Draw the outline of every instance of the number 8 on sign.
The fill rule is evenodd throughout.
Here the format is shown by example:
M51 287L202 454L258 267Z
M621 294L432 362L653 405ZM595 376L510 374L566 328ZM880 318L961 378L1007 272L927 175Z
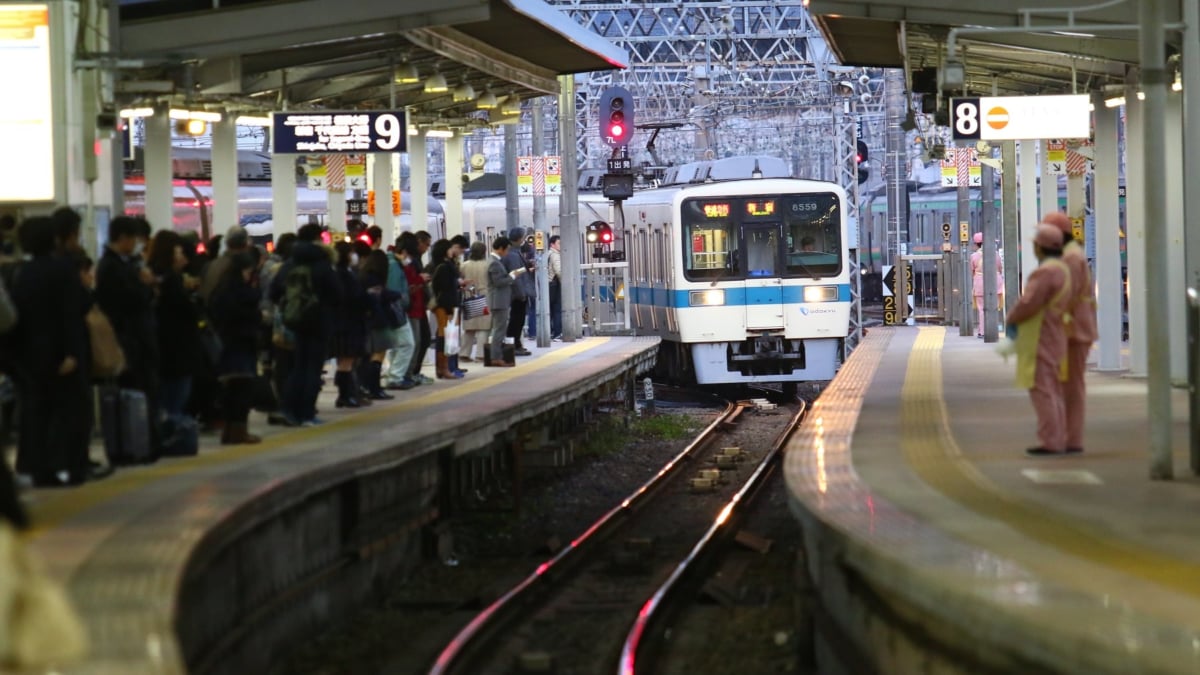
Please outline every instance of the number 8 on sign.
M951 111L951 123L954 140L979 140L981 132L980 103L978 98L957 98L952 100Z

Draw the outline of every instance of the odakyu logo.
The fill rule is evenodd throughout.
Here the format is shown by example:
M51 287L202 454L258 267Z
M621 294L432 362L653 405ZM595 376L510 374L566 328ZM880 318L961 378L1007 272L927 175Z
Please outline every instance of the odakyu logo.
M802 306L799 308L802 315L807 316L809 315L809 309L806 307Z
M811 315L826 314L835 314L836 310L831 308L825 307L810 308L806 306L800 306L799 310L802 315L806 317Z

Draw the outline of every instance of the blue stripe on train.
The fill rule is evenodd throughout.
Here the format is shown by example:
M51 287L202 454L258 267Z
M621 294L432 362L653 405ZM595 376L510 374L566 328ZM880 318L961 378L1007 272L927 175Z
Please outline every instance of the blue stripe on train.
M763 304L798 304L803 302L804 286L785 286L781 287L736 288L725 287L725 306L741 306ZM683 308L689 307L688 296L689 290L669 290L660 288L638 287L629 288L631 304ZM838 298L828 302L849 302L851 298L851 289L849 284L837 284Z

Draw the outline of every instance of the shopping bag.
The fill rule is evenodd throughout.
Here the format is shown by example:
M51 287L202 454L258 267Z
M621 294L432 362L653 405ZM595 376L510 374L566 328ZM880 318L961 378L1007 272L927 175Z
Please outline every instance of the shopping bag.
M473 319L486 315L488 309L486 296L476 295L465 299L462 304L463 314L463 319Z
M458 318L458 313L456 309L451 320L446 326L444 332L444 346L445 354L451 356L459 354L460 345L460 324Z

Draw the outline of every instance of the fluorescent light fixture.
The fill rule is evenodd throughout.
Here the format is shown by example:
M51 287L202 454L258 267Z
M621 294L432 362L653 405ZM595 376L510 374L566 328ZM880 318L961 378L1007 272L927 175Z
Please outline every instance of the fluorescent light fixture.
M1140 91L1137 94L1137 98L1140 102L1141 101L1145 100L1145 93Z
M416 127L412 125L408 125L407 130L407 136L419 136L420 132Z
M474 89L469 83L464 82L454 89L452 96L454 102L464 102L474 100L476 93Z
M146 107L138 108L123 109L119 111L119 116L126 119L135 118L141 118L153 116L155 112L154 108Z
M1126 101L1125 96L1118 96L1105 99L1104 103L1107 108L1113 108L1125 105Z
M1182 91L1183 87L1180 74L1177 72L1171 87L1172 91L1178 92Z
M429 129L424 135L428 138L452 138L454 134L453 131L446 129Z
M184 123L184 128L188 135L197 136L203 135L207 130L207 122L203 120L193 118L187 120Z
M476 103L476 108L483 110L491 110L498 107L499 103L495 95L491 91L486 91L483 95L479 97Z
M424 93L440 93L448 91L448 86L445 78L442 74L434 72L424 83Z
M403 62L397 66L394 72L394 82L400 84L414 84L420 81L419 73L415 65L407 62Z
M208 111L196 111L180 109L170 109L169 113L170 119L185 120L198 120L208 122L217 122L221 121L222 117L221 113Z
M265 116L261 116L243 115L236 118L235 124L239 126L251 126L268 127L272 125L272 118Z
M500 107L500 111L502 115L519 115L521 111L521 104L519 98L515 96L509 96Z
M701 290L689 291L689 306L721 306L725 304L725 293L724 289L712 289L708 290Z

